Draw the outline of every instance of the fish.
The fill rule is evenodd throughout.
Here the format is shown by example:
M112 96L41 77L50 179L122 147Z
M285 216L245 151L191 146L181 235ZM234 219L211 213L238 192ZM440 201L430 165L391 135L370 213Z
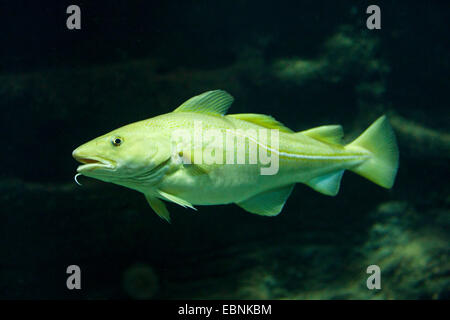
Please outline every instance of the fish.
M165 201L196 210L194 206L236 204L247 212L264 216L276 216L281 212L296 183L302 183L325 195L334 196L338 194L344 171L349 170L388 190L394 185L399 163L399 153L394 132L386 116L381 116L353 141L347 144L343 143L343 128L339 125L325 125L298 132L294 132L269 115L247 113L243 114L226 114L235 99L224 90L212 90L193 97L171 112L123 126L81 145L73 151L72 155L79 163L76 178L81 175L126 187L142 193L155 213L164 220L171 221Z

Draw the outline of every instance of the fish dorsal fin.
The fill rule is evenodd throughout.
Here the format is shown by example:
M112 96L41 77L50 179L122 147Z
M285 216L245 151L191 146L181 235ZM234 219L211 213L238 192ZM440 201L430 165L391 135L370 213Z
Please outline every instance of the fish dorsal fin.
M231 105L234 99L231 95L226 92L222 90L212 90L193 97L188 100L182 104L176 109L172 112L194 112L213 115L224 115L227 111Z
M237 203L238 206L251 213L266 216L274 216L278 215L281 211L286 201L290 195L294 186L294 184L275 189L270 190L256 195L242 202Z
M251 113L247 114L231 114L226 117L230 117L242 120L256 124L266 128L273 129L277 129L283 132L292 133L293 131L285 126L281 123L272 117L272 116L260 114L254 114Z
M339 191L341 179L345 170L340 171L336 172L322 176L317 177L309 181L307 184L309 186L315 190L323 194L331 196L336 196Z
M190 203L189 202L178 197L167 193L162 191L158 191L158 192L161 196L162 197L167 200L177 204L185 208L188 207L195 210L197 209Z
M158 216L170 223L170 215L163 201L153 196L147 195L145 195L146 198L149 204Z
M299 132L300 133L308 136L315 139L328 143L338 144L342 144L342 139L344 135L342 126L338 125L326 125Z

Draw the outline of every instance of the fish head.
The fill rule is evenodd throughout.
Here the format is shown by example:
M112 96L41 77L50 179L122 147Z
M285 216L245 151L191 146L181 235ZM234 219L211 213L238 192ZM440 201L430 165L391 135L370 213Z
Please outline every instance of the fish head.
M135 124L133 124L115 130L94 139L80 146L73 151L72 155L81 165L77 167L77 172L82 175L98 179L103 181L116 183L130 187L124 181L131 182L135 179L147 173L165 161L170 157L169 143L165 141L164 135L149 130L145 130Z

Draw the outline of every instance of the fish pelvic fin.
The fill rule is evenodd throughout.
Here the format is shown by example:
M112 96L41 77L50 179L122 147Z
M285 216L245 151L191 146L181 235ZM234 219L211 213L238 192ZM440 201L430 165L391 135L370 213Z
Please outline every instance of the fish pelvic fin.
M187 207L193 209L193 210L197 210L192 204L185 200L174 195L158 190L159 195L164 199L171 202L175 203L185 208Z
M150 206L155 212L159 217L167 221L167 222L171 223L170 214L164 202L162 201L156 197L149 195L145 195L146 198Z
M349 169L352 171L385 188L391 188L395 180L399 163L399 152L394 132L385 115L379 118L355 140L344 148L353 150L362 149L370 154L369 158L356 167Z

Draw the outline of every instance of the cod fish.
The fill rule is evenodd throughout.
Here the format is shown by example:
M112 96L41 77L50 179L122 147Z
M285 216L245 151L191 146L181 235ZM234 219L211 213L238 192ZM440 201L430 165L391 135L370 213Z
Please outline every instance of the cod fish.
M73 157L82 164L77 169L76 182L78 176L82 175L117 184L143 193L152 209L162 218L170 222L170 215L163 200L194 209L194 205L217 205L234 203L248 212L265 216L274 216L280 213L295 184L302 183L325 195L334 196L338 193L344 170L350 170L385 188L392 188L397 172L399 155L394 133L386 117L382 115L354 141L346 145L342 144L343 130L340 125L327 125L295 133L270 116L259 114L226 114L234 98L223 90L212 90L187 100L172 112L124 126L85 143L73 151Z

